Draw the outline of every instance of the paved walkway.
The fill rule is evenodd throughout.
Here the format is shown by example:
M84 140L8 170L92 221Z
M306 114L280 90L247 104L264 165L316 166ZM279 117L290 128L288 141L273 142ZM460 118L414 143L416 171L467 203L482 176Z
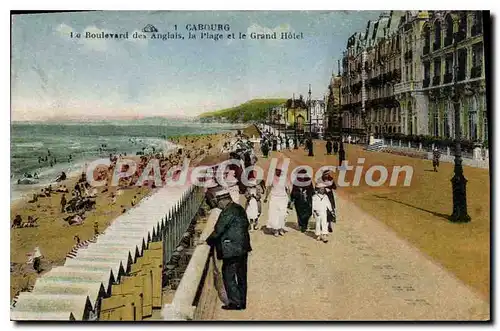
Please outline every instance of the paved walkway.
M248 289L247 309L243 311L227 311L217 308L214 319L219 320L472 320L489 320L489 305L468 287L409 243L399 237L388 227L364 212L344 198L339 197L339 220L327 244L314 240L312 230L304 234L297 230L295 211L291 212L286 221L291 230L283 237L277 238L260 231L251 234L253 250L249 258ZM265 225L267 218L267 204L260 222ZM315 227L312 221L309 228Z

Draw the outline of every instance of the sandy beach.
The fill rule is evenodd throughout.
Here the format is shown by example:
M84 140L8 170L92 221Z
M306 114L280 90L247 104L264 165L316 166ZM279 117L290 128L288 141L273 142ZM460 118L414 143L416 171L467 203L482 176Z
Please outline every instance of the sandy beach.
M11 299L20 291L25 291L34 285L37 277L48 271L54 266L62 265L68 253L76 243L76 235L82 241L90 239L94 236L94 224L98 225L99 232L105 230L116 217L132 207L133 199L137 203L155 189L147 186L140 187L134 186L125 187L97 187L96 203L93 209L85 213L84 223L80 225L70 225L63 219L72 214L65 212L61 212L60 204L62 193L52 192L49 197L39 197L37 202L29 203L27 199L21 199L11 202L11 225L15 215L21 215L24 224L30 215L37 219L37 227L11 228L11 286L10 295ZM174 137L168 140L183 149L182 155L178 155L174 152L167 156L161 161L162 171L174 165L181 164L185 156L191 160L190 165L195 165L208 155L214 155L219 154L223 143L235 135L231 132L224 133ZM33 269L32 265L27 263L28 255L34 251L35 247L39 247L43 257L41 264L42 271L39 275ZM71 177L60 183L65 185L70 191L66 195L66 200L70 199L80 175ZM112 170L107 170L107 179L109 184ZM128 157L140 162L140 156Z

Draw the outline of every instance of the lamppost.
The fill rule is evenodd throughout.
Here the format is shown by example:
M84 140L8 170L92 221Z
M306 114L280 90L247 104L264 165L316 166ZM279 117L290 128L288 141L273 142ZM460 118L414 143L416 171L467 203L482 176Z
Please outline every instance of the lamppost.
M454 74L453 95L453 99L455 123L455 144L454 175L451 180L452 184L453 202L453 213L450 218L452 222L470 222L471 219L467 212L466 185L467 181L463 173L461 153L461 142L460 105L460 100L458 88L458 82L457 78L459 70L457 43L457 34L454 35ZM460 23L459 25L459 31L460 29Z
M338 114L339 132L340 140L342 136L342 106L341 108L342 103L341 94L342 84L342 80L340 68L340 60L338 60L338 76L337 76L339 79L339 103L338 108L339 106Z
M311 84L309 84L308 97L308 108L309 126L309 134L311 140L312 138L312 108L311 89Z
M296 110L294 98L294 96L293 94L292 99L291 106L293 110L294 114L294 149L298 149L297 129L297 123Z

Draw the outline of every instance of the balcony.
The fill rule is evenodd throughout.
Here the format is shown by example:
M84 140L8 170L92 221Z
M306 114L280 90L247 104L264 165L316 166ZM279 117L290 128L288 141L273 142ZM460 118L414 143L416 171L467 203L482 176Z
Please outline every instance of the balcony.
M437 75L435 75L432 80L432 86L439 86L441 81L441 78L439 74Z
M462 41L465 40L466 37L466 33L463 31L459 31L454 33L454 41L457 42L457 43Z
M423 51L423 55L425 55L429 54L430 50L430 47L427 43L425 46L424 44Z
M423 88L425 88L429 87L430 83L430 78L425 78L423 81Z
M465 67L460 67L462 68L459 68L457 77L457 81L461 81L465 80L466 76Z
M410 92L421 88L420 83L415 81L409 81L400 83L394 85L394 94L401 94L406 92Z
M444 84L451 83L453 79L453 73L451 72L447 72L446 74L445 72L444 79Z
M482 65L476 65L478 66L473 66L471 69L471 78L474 78L481 77L482 73Z

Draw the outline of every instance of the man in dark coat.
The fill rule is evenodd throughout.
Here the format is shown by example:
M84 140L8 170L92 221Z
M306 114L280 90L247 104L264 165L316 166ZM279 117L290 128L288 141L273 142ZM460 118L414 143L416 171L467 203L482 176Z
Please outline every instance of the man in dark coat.
M336 140L333 144L333 150L334 154L337 154L339 149L339 145L337 141Z
M314 156L313 149L313 143L312 138L309 138L306 143L307 145L308 152L308 156Z
M331 155L332 149L332 140L331 142L330 138L328 138L326 144L326 149L327 155Z
M291 193L291 197L290 202L294 204L300 231L304 233L307 229L309 220L312 214L312 197L314 193L312 182L307 185L308 186L300 185L304 183L294 183ZM308 172L304 169L302 169L297 173L302 175L296 179L299 182L305 182L310 181L309 177L300 178Z
M339 168L342 164L342 163L345 159L345 152L344 147L342 142L340 142L339 151Z
M263 155L266 159L268 157L269 149L269 145L267 140L263 140L263 142L261 144L261 150L263 154Z
M206 241L210 246L214 246L217 254L217 258L223 260L222 271L224 284L227 294L229 303L221 308L228 310L239 310L246 309L247 283L247 268L248 254L252 249L250 244L249 223L246 212L242 206L233 202L227 190L223 190L218 193L218 207L222 210L216 223L213 231Z
M277 147L278 141L276 137L274 136L273 135L272 144L272 151L277 151Z

